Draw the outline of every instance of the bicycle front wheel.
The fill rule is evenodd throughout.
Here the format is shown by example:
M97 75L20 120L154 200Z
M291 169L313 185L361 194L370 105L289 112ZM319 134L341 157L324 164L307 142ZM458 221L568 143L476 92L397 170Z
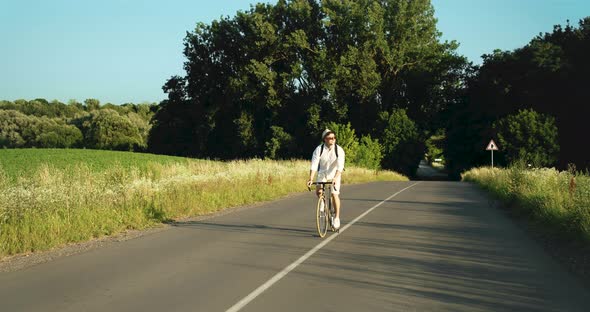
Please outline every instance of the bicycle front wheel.
M325 203L325 198L321 195L317 202L316 215L316 221L318 233L321 238L322 238L326 235L328 226L328 221L327 212L328 208L326 204Z

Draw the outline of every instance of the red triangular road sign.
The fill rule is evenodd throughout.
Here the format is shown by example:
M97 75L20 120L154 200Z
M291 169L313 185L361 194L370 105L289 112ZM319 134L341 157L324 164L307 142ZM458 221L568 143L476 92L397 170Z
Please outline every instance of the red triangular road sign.
M499 150L496 144L492 139L487 146L486 149L487 150Z

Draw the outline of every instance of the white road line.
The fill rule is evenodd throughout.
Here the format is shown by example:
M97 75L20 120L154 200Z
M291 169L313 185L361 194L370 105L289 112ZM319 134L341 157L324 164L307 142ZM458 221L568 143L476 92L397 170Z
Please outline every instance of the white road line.
M365 216L385 202L396 196L406 190L420 183L421 182L417 182L397 192L369 209L357 217L349 223L340 229L340 233L335 233L324 240L298 259L292 263L256 289L227 310L225 312L236 312L240 310L269 288L310 257L336 237Z

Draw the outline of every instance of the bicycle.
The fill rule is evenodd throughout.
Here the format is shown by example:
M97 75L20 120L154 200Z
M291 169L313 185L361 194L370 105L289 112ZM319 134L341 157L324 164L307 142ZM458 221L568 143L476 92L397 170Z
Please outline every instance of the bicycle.
M332 223L332 221L336 214L335 208L333 207L331 197L331 187L327 187L327 191L325 186L331 186L334 182L315 182L311 185L321 185L322 191L318 199L316 210L316 222L318 233L321 238L325 237L329 226L331 231L339 233L339 229L335 229ZM311 191L311 187L308 187L309 191Z

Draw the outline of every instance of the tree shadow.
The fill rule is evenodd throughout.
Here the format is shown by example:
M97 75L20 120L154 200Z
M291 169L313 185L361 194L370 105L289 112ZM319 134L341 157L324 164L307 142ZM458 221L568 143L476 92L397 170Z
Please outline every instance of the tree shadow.
M171 226L181 228L189 228L210 231L237 232L253 234L276 235L287 235L292 236L292 235L308 237L320 237L311 227L307 228L301 227L288 227L265 224L242 224L220 223L209 222L191 221L187 221L185 222L174 222L170 223Z

